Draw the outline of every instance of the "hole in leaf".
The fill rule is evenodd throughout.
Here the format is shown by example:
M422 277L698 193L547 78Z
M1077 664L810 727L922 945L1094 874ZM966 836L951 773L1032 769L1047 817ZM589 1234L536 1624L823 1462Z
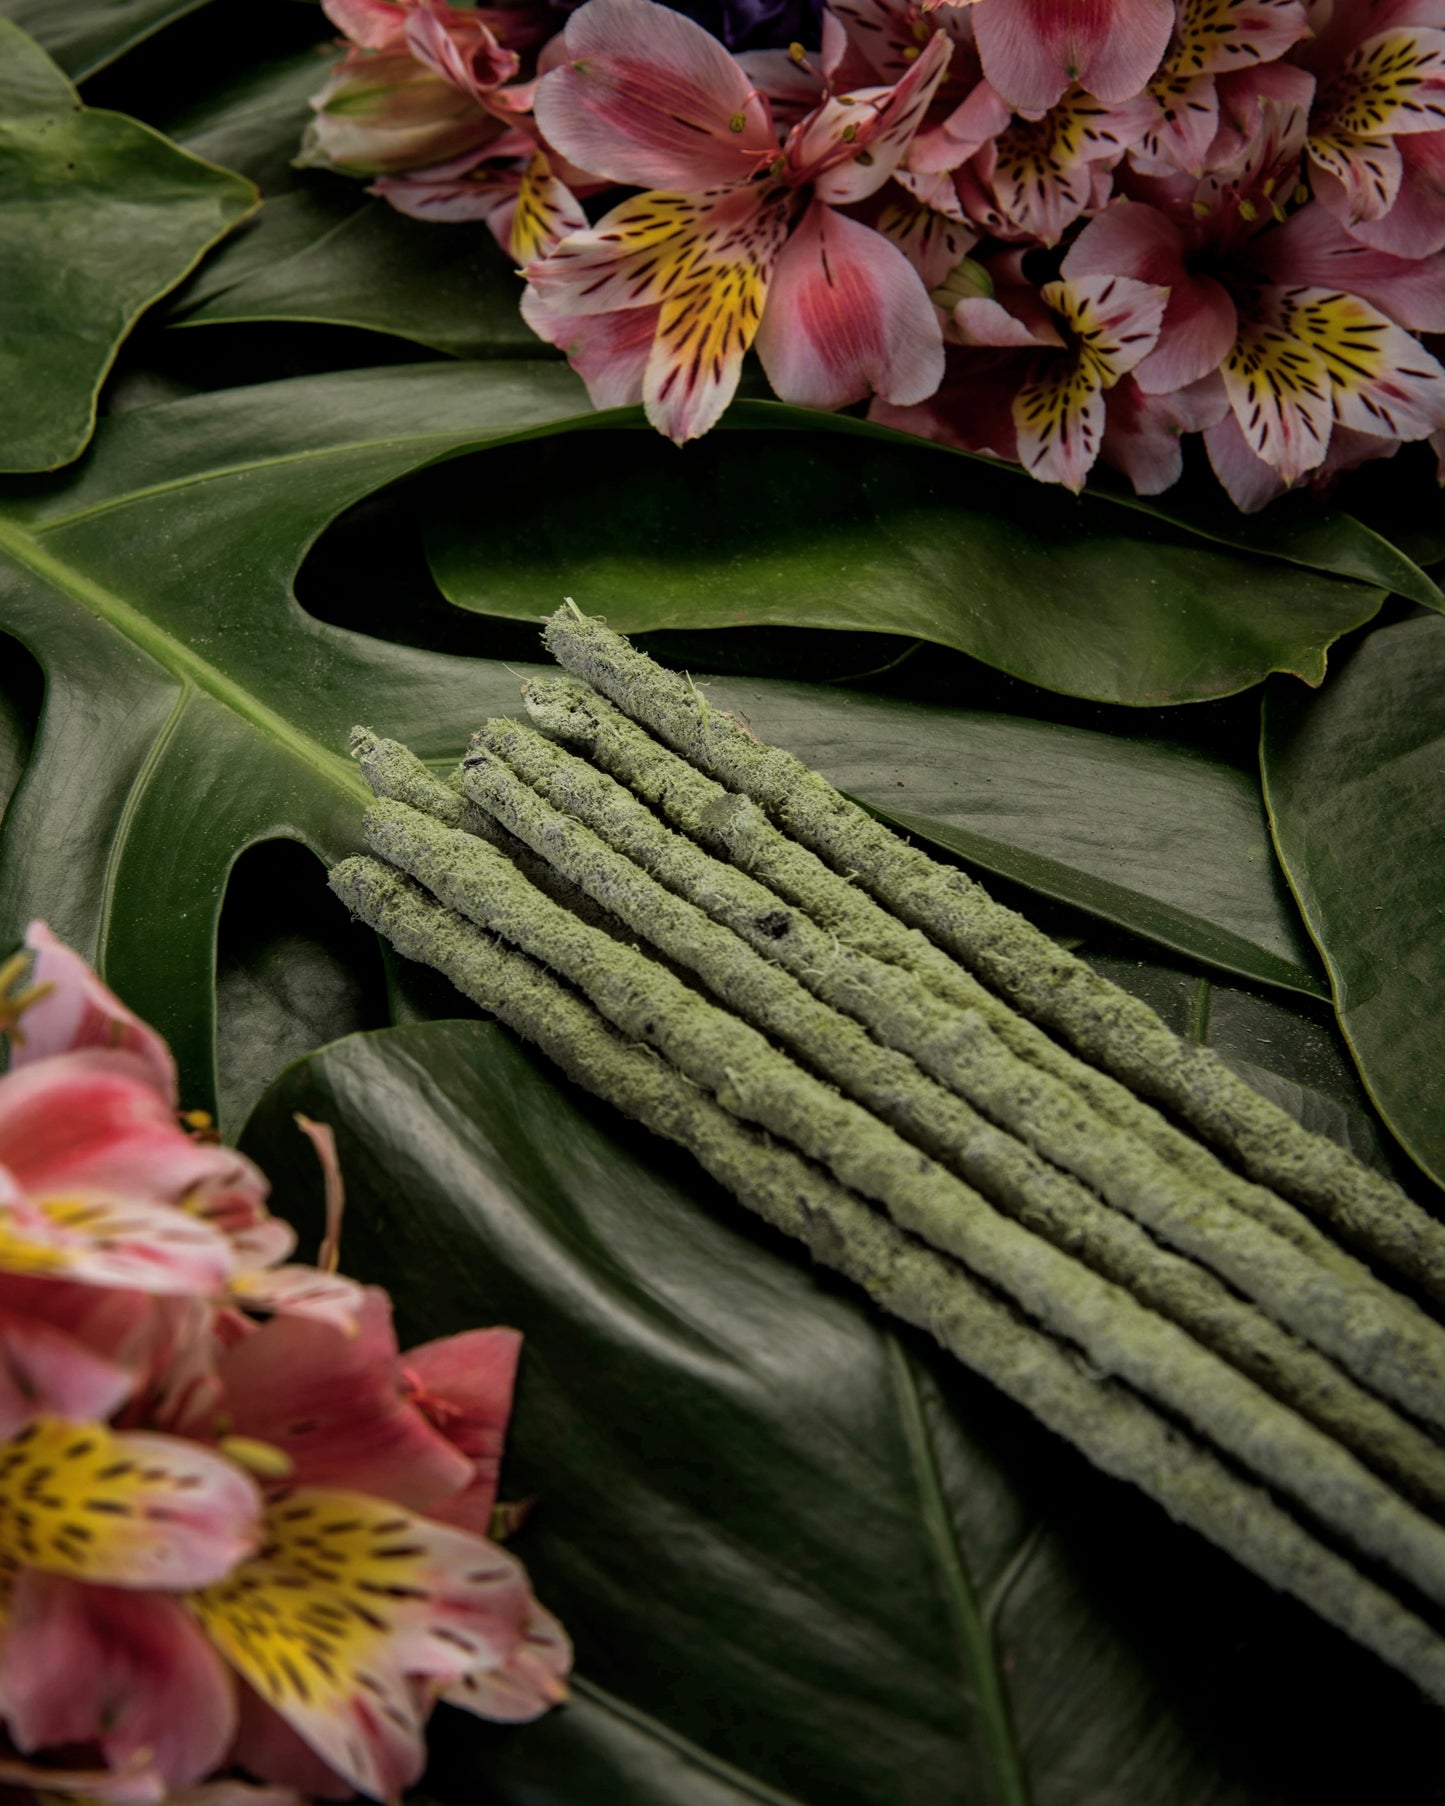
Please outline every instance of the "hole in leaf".
M384 1026L389 1020L385 978L374 934L351 919L326 887L323 863L299 843L277 839L248 848L233 866L220 921L217 955L217 1051L220 1118L228 1133L237 1131L265 1089L289 1063L320 1046L352 1032Z

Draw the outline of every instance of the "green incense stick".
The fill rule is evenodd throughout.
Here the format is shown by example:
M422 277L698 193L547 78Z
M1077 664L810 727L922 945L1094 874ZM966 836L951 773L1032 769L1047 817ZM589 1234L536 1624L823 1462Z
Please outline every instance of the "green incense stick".
M758 888L665 829L622 788L513 724L495 721L480 734L461 771L464 792L560 872L674 960L693 969L728 1008L753 1022L939 1160L955 1166L986 1194L1018 1202L1030 1184L1051 1193L1047 1171L1004 1135L985 1139L979 1115L923 1078L916 1065L815 996L782 969L796 950L804 978L818 988L841 990L881 1041L923 1051L927 1069L1034 1148L1091 1182L1103 1195L1199 1258L1387 1397L1445 1428L1445 1332L1417 1307L1352 1262L1347 1284L1205 1188L1180 1181L1147 1147L1092 1112L1069 1087L1013 1057L976 1013L936 1010L909 975L836 949L791 912L780 912ZM713 912L668 890L634 861L646 849ZM564 791L565 815L498 757L500 751L519 759L534 782ZM746 937L711 918L719 911L749 929ZM583 811L603 817L611 837L595 834ZM1046 1206L1066 1226L1070 1207L1061 1201ZM768 948L768 958L745 942L756 937Z
M977 1193L902 1141L878 1119L803 1071L748 1025L700 997L646 958L591 928L537 892L489 845L402 804L378 800L366 814L366 834L374 851L420 880L440 901L514 944L578 987L617 1028L657 1049L734 1114L762 1126L828 1167L838 1180L881 1202L901 1227L958 1258L1053 1331L1076 1342L1102 1371L1121 1375L1213 1438L1218 1446L1299 1500L1363 1551L1381 1559L1430 1597L1445 1605L1445 1534L1336 1444L1129 1294L989 1207Z
M1409 1677L1433 1700L1445 1705L1445 1643L1413 1612L1304 1529L1264 1492L1249 1484L1117 1383L1089 1370L942 1256L917 1243L808 1161L745 1126L654 1054L614 1032L595 1010L525 955L504 946L382 863L353 857L333 868L330 886L351 911L389 939L403 956L433 965L587 1088L693 1153L705 1169L764 1219L810 1246L814 1258L857 1281L882 1308L928 1332L950 1352L1077 1447L1100 1469L1140 1487L1178 1521L1200 1532L1274 1587L1290 1593Z
M1310 1134L1239 1078L1211 1050L1180 1040L1144 1003L1111 984L956 869L942 867L883 827L790 753L760 743L703 699L692 684L664 670L601 623L565 607L549 620L543 638L556 659L729 788L752 796L792 835L973 969L1005 998L1141 1093L1165 1103L1238 1161L1247 1174L1324 1216L1345 1236L1398 1266L1437 1297L1445 1300L1445 1230L1385 1178L1366 1169L1337 1145Z

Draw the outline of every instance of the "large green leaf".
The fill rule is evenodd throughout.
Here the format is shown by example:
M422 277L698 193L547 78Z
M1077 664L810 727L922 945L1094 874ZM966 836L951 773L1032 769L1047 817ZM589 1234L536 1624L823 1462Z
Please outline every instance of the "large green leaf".
M517 708L516 674L499 661L435 654L319 621L296 604L290 582L309 543L341 509L391 479L461 449L561 429L579 419L580 385L563 366L506 364L359 372L223 392L125 413L103 423L87 460L66 478L19 482L0 492L0 628L22 641L44 667L50 687L36 752L0 837L0 933L39 913L100 963L108 978L175 1043L197 1103L214 1095L212 976L217 918L230 866L242 848L273 837L296 838L327 859L355 844L362 787L343 751L349 727L362 718L430 756L455 758L482 717ZM1069 851L1040 865L1038 822L1022 829L1019 873L1175 944L1282 983L1310 984L1232 778L1175 761L1174 807L1209 815L1208 890L1191 904L1146 848L1137 885L1101 886L1096 848L1068 881ZM948 711L880 701L866 704L890 778L917 776L927 796L939 763L956 756ZM859 715L845 694L831 691L771 710L768 729L825 770L848 744ZM1140 795L1157 798L1165 762L1145 753ZM764 720L770 686L758 683L734 700ZM952 823L941 786L939 835L968 830L968 819Z
M1445 972L1445 621L1423 617L1369 634L1317 699L1273 692L1266 705L1263 756L1266 797L1281 859L1312 934L1325 958L1341 1023L1375 1103L1400 1140L1437 1180L1445 1180L1445 1025L1439 1007Z
M1046 688L1106 701L1145 705L1230 694L1280 669L1319 683L1330 643L1377 611L1383 589L1324 575L1156 524L1107 497L1074 498L1008 469L948 454L845 420L825 420L774 404L750 402L729 415L734 426L794 429L719 433L681 452L657 438L567 437L520 452L487 477L484 508L450 499L436 509L428 534L434 571L442 590L461 606L514 618L536 618L563 591L623 631L770 623L906 634L955 648Z
M207 0L68 0L62 5L53 0L3 0L0 11L40 42L71 78L78 81L98 71L167 25L198 9Z
M491 1024L443 1023L351 1038L300 1064L268 1096L243 1141L311 1226L319 1220L310 1153L290 1123L296 1109L336 1126L349 1191L344 1265L394 1291L404 1342L498 1320L523 1327L526 1343L505 1493L540 1501L516 1547L576 1640L580 1680L574 1704L519 1732L490 1733L465 1720L443 1725L427 1790L449 1806L482 1799L509 1806L1051 1806L1315 1806L1320 1799L1372 1799L1384 1762L1392 1799L1418 1806L1433 1795L1440 1723L1395 1678L1078 1459L1025 1416L756 1226L690 1164L578 1094Z
M14 24L0 18L0 263L6 271L0 293L0 470L50 470L77 457L91 434L100 386L122 341L145 309L184 278L210 247L258 203L250 183L188 155L148 128L119 114L83 108L71 84L44 52Z
M521 288L511 264L481 225L437 226L405 218L385 203L367 195L361 182L321 171L292 169L310 111L307 102L324 82L326 66L319 47L238 75L213 94L166 118L167 129L193 152L241 171L262 186L267 199L259 217L217 254L177 298L169 318L180 327L266 321L312 322L372 329L456 356L553 356L524 325L517 308Z

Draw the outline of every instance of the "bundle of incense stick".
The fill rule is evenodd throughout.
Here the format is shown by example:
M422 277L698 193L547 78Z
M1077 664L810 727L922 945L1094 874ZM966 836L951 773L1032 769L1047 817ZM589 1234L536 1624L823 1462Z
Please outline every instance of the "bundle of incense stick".
M1107 1472L1131 1481L1273 1585L1301 1599L1445 1701L1445 1328L1376 1269L1395 1267L1420 1294L1445 1300L1445 1230L1382 1177L1298 1124L971 880L900 840L786 751L768 746L599 622L567 607L548 623L545 642L567 673L524 686L529 725L490 721L445 782L401 745L357 728L352 747L377 798L365 821L371 852L334 868L334 891L406 956L436 967L581 1084L689 1151L744 1203L1015 1398Z

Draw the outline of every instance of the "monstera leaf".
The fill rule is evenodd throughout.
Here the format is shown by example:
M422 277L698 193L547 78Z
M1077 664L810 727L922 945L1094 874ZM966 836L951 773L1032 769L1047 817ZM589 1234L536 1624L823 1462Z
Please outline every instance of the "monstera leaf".
M7 817L0 849L0 916L9 930L38 913L100 961L110 980L175 1043L198 1101L214 1095L212 970L217 919L230 866L244 847L274 837L296 838L329 860L355 844L362 788L344 753L349 726L362 719L438 758L455 758L484 716L516 708L517 675L499 662L435 653L316 620L295 602L290 583L308 545L341 510L387 481L465 448L494 444L499 482L519 440L579 424L580 386L563 366L506 363L351 373L223 392L136 411L105 422L87 461L71 478L16 486L0 498L1 623L44 667L50 687L36 752ZM1257 810L1233 771L1155 750L1115 758L1089 740L961 722L949 711L880 700L860 705L838 690L789 699L762 682L734 695L725 681L717 692L826 770L855 739L866 705L874 774L851 777L863 798L918 831L1093 910L1254 976L1310 990L1317 983L1264 844ZM1174 859L1147 852L1123 881L1109 852L1152 814L1190 823ZM1017 831L990 819L992 771L1012 766L1020 790ZM1074 790L1046 804L1027 796L1029 766L1074 771ZM943 766L981 773L981 789L957 792ZM1097 825L1050 840L1048 814ZM555 601L538 578L539 605Z
M1388 1747L1393 1798L1429 1798L1439 1721L1403 1685L1047 1436L1028 1417L763 1230L687 1161L572 1089L495 1025L445 1022L350 1038L292 1068L254 1116L243 1145L280 1180L287 1207L320 1224L311 1156L291 1122L296 1110L337 1125L348 1189L347 1268L388 1284L405 1342L494 1321L525 1325L526 1341L506 1488L537 1503L517 1545L543 1597L575 1635L580 1677L572 1704L522 1733L489 1733L462 1719L442 1727L427 1792L449 1806L482 1797L510 1806L545 1800L599 1806L1027 1806L1070 1806L1082 1800L1176 1806L1311 1806L1320 1798L1369 1797L1380 1749ZM1289 1011L1254 1010L1251 1046L1290 1077ZM1148 973L1157 996L1197 992L1197 974ZM1240 1013L1223 1007L1224 1046L1238 1041Z
M215 242L257 205L258 195L247 181L188 155L138 122L110 112L85 109L59 67L15 25L0 18L0 260L6 276L0 299L0 468L9 471L48 470L78 457L91 433L99 388L124 337L147 306L176 285Z

